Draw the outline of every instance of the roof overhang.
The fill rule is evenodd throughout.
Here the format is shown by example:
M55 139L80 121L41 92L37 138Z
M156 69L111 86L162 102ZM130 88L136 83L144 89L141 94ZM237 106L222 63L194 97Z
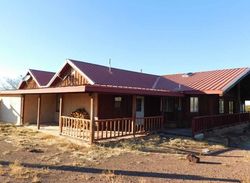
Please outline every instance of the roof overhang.
M223 90L221 95L223 95L231 89L236 85L243 79L250 74L250 68L247 69L241 74L228 84L221 90Z
M93 85L86 85L84 86L74 86L64 87L46 88L30 89L12 90L0 91L0 95L13 95L34 94L50 94L71 93L77 93L84 92L89 93L93 92L100 93L107 93L128 94L143 95L164 96L172 96L181 97L185 96L181 93L168 91L166 90L159 90L143 88L127 87L117 86L113 86Z
M174 92L166 90L152 89L145 88L129 87L120 86L104 85L86 85L86 91L89 92L97 92L110 93L129 94L144 95L163 96L172 96L181 97L185 96L181 93L179 92Z

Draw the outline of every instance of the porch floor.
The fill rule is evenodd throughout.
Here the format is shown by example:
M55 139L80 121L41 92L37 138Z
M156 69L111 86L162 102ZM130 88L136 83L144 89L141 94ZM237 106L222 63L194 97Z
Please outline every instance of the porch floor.
M59 131L59 126L40 126L40 130L38 130L44 133L46 133L50 135L56 136L60 136ZM26 127L33 130L37 130L37 126L35 125L26 125L28 126L24 126Z
M165 129L163 132L170 135L182 136L187 137L192 137L192 132L191 128L174 128L172 129Z

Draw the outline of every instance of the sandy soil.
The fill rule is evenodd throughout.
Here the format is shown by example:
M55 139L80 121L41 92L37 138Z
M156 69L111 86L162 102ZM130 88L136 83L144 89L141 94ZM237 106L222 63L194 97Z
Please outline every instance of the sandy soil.
M244 182L246 183L250 182L250 152L246 150L227 148L221 145L204 142L199 142L188 139L168 137L162 137L155 135L142 138L127 140L116 142L101 144L92 147L80 146L75 144L62 138L52 136L36 132L26 128L0 124L0 182L64 182L68 183L79 182L118 182L130 182L134 183L159 182ZM197 164L188 162L186 156L188 152L193 152L201 158L201 162ZM201 154L205 148L212 154L206 155Z

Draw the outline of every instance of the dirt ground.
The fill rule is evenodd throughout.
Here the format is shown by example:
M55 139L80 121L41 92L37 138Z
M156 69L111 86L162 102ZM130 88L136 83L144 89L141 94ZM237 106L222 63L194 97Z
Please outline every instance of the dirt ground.
M250 183L250 154L249 150L228 148L222 145L208 142L201 142L186 138L177 138L166 136L156 135L152 135L135 139L131 139L121 140L117 142L104 143L89 147L75 144L61 137L56 137L31 130L24 127L17 127L0 123L0 182L4 183L29 182L37 183L42 182L63 182L67 183L80 182L89 182L93 183L102 182L120 183L125 182L137 183L162 182L239 182ZM201 162L196 164L187 161L186 155L191 152L200 157Z

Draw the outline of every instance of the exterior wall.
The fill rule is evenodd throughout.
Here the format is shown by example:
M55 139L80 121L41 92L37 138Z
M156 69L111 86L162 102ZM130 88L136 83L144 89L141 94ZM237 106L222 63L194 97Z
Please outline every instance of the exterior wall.
M60 78L57 78L52 84L52 86L58 87L73 86L77 86L89 84L88 80L78 72L71 67L70 65L66 65L60 74Z
M36 124L37 122L37 113L38 99L38 95L25 95L24 110L24 124Z
M85 93L78 93L76 94L64 94L63 97L63 106L62 115L64 115L68 116L74 111L79 108L85 108L86 111L90 114L90 98L89 94Z
M98 110L98 115L99 119L104 119L121 118L132 117L132 96L130 95L123 95L99 94L98 97L98 105L99 103ZM144 97L144 115L145 117L161 115L161 97L145 96ZM119 108L115 108L115 97L122 97L121 107Z
M41 124L58 124L58 118L55 118L56 108L56 94L47 94L45 95L41 95L41 116L40 120Z
M33 78L31 79L26 82L24 82L24 83L20 89L34 89L39 88L37 84L36 83Z
M161 97L147 96L144 97L145 102L144 111L145 109L144 113L145 117L154 116L162 115L161 114Z
M98 115L99 119L122 118L131 117L132 115L132 96L126 95L119 95L103 94L99 94L98 97ZM121 107L118 109L119 108L115 108L115 97L122 97Z
M0 121L5 122L9 122L15 124L20 125L21 121L21 96L1 96L0 99Z
M182 113L180 127L189 127L191 126L191 122L193 117L200 116L215 115L219 114L219 96L217 95L187 95L183 98L182 103ZM190 97L194 96L192 97L198 97L199 99L199 108L198 112L190 112Z

